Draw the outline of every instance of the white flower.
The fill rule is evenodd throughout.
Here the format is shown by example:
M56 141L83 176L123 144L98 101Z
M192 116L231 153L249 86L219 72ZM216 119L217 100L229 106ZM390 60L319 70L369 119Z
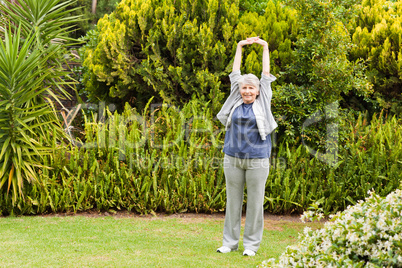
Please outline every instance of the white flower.
M359 237L358 236L356 233L348 233L346 238L352 243L357 242L359 241Z
M308 234L313 230L309 227L305 227L303 231L305 235L306 234Z
M378 227L376 228L382 229L384 229L382 230L386 229L387 226L383 218L380 218L378 221L376 226Z

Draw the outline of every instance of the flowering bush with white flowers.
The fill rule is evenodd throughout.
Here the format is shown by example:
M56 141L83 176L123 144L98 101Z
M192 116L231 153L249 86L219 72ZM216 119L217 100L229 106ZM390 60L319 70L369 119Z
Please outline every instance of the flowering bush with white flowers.
M260 268L267 267L402 267L402 190L397 190L385 197L381 197L376 194L371 192L369 197L364 201L360 201L356 205L348 207L345 211L332 215L331 220L325 223L324 228L314 231L307 227L299 237L300 241L297 245L288 247L286 251L280 256L279 260L272 259L265 261L259 266ZM302 218L314 218L311 212L307 212Z

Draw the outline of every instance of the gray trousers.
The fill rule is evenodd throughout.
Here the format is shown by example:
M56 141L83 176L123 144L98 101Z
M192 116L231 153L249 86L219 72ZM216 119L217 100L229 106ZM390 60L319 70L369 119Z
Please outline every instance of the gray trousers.
M263 207L265 192L265 186L269 171L269 159L241 159L225 155L224 160L224 170L226 181L226 187L227 199L225 219L223 235L223 246L227 246L233 250L237 250L239 242L241 226L242 209L244 194L244 186L247 185L247 195L246 218L243 240L243 245L245 249L249 249L257 252L263 235L264 221L264 212Z

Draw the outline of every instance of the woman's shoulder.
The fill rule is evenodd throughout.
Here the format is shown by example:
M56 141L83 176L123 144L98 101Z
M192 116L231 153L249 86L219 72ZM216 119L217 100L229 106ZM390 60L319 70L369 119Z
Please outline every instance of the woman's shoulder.
M229 75L230 80L232 84L233 84L237 83L240 78L242 77L241 74L240 70L236 70L238 71L232 71Z
M272 74L267 75L263 73L261 75L261 82L272 82L276 80L277 78Z
M230 76L236 74L237 74L241 75L241 71L239 70L235 70L237 71L233 71L228 75Z

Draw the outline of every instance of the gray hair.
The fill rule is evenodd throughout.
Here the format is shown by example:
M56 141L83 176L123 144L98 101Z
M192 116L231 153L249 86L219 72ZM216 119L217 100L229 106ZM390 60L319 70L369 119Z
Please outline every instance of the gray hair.
M257 88L258 92L260 89L260 81L257 76L256 76L253 74L245 74L241 76L241 77L238 81L239 86L241 87L243 85L251 85Z

